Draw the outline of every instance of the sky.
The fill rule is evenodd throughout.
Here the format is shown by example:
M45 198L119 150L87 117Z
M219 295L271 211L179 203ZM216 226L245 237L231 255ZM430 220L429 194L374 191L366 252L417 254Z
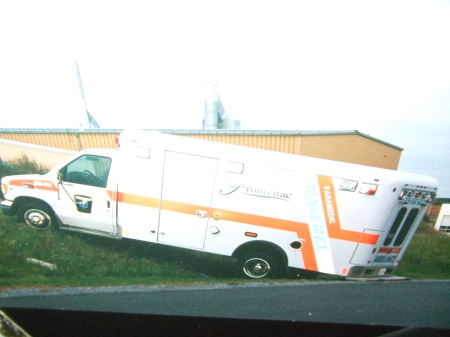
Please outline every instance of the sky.
M330 1L176 0L154 1L121 0L101 1L0 0L0 128L78 128L84 121L85 111L79 88L75 64L78 63L85 101L89 111L102 128L202 129L205 94L212 85L216 87L228 116L241 121L242 130L356 130L403 148L399 170L434 176L440 183L439 197L450 197L450 0Z

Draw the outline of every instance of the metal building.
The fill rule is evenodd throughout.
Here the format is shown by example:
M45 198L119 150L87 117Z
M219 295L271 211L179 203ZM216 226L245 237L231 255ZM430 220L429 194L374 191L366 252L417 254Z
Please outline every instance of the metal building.
M157 130L161 132L219 142L289 153L383 168L397 170L403 148L388 143L355 130L351 131L290 131L238 130L226 130L220 129L204 130ZM122 129L90 129L82 131L75 129L0 129L0 139L4 139L55 148L76 151L89 148L117 148L116 139Z

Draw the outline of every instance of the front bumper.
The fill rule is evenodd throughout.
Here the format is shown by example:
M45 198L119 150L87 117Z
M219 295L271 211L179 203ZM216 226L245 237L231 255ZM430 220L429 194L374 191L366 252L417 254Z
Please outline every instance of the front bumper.
M12 211L12 208L13 202L8 200L2 200L4 201L0 202L0 207L4 214L7 215L14 215Z

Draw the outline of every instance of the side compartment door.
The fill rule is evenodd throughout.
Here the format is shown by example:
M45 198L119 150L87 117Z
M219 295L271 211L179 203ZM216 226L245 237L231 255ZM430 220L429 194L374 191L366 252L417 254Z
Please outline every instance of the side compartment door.
M162 190L158 237L158 242L199 249L203 249L208 222L211 202L215 182L218 163L218 159L176 152L166 151L165 154Z
M73 161L60 170L59 198L55 206L55 210L65 225L81 229L111 233L115 232L114 228L112 202L106 190L112 158L93 155L83 155Z

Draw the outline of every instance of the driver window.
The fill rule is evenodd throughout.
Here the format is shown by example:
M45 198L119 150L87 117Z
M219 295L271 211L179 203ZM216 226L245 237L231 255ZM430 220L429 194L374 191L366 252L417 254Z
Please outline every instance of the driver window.
M105 188L106 187L111 163L111 158L91 155L84 155L73 161L60 170L63 182L73 183L86 185Z

